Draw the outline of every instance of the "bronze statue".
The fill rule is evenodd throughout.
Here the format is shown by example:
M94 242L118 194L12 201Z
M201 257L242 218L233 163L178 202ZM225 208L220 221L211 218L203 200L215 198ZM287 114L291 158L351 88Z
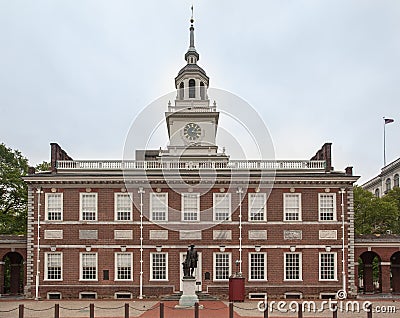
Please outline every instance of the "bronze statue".
M181 264L183 265L184 277L194 277L194 269L197 268L198 256L197 252L194 248L194 245L190 245L187 252L186 257L183 263Z

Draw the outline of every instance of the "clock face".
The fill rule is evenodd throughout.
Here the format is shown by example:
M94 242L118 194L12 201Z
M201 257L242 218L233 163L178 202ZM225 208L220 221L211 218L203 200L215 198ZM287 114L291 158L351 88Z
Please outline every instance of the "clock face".
M183 133L185 138L189 140L190 141L194 141L198 139L201 135L201 129L199 125L194 123L189 123L185 125Z

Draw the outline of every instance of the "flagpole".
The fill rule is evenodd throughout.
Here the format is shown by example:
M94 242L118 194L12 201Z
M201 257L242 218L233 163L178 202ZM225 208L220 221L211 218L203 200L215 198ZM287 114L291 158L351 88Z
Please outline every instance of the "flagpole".
M386 139L385 128L386 126L385 117L383 117L383 129L384 127L383 134L383 150L384 164L384 168L386 165Z

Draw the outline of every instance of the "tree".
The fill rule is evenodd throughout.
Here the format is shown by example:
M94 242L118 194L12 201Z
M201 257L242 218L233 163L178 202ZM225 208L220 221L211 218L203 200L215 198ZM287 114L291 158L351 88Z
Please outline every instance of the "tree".
M396 195L389 196L389 194L382 198L377 197L370 192L358 186L354 187L354 200L355 222L355 234L384 234L389 231L395 234L400 233L399 212L400 201L396 202L394 198ZM397 197L400 200L400 191Z
M8 148L2 143L0 146L0 174L1 178L0 185L0 234L26 234L27 208L27 186L22 177L27 174L28 166L28 160L22 155L20 151Z
M51 169L51 164L48 162L44 161L41 163L36 165L35 170L37 172L43 172L50 171Z

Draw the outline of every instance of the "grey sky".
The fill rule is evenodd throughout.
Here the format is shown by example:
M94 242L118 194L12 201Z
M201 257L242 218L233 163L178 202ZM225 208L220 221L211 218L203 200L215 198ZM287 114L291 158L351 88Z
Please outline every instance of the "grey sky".
M395 122L386 126L387 140L387 163L400 157L400 0L314 1L253 1L204 0L195 2L196 47L200 55L199 65L206 69L212 87L228 90L248 101L260 113L273 137L277 159L309 159L324 142L333 142L333 162L336 169L342 170L348 165L354 166L356 175L362 175L362 182L377 174L383 164L382 144L383 116L394 118ZM183 56L187 49L191 1L176 0L156 1L83 1L35 1L1 0L0 8L0 142L22 151L32 165L49 159L49 142L58 142L74 159L121 159L125 137L134 118L142 108L158 97L174 90L174 77L185 62Z

